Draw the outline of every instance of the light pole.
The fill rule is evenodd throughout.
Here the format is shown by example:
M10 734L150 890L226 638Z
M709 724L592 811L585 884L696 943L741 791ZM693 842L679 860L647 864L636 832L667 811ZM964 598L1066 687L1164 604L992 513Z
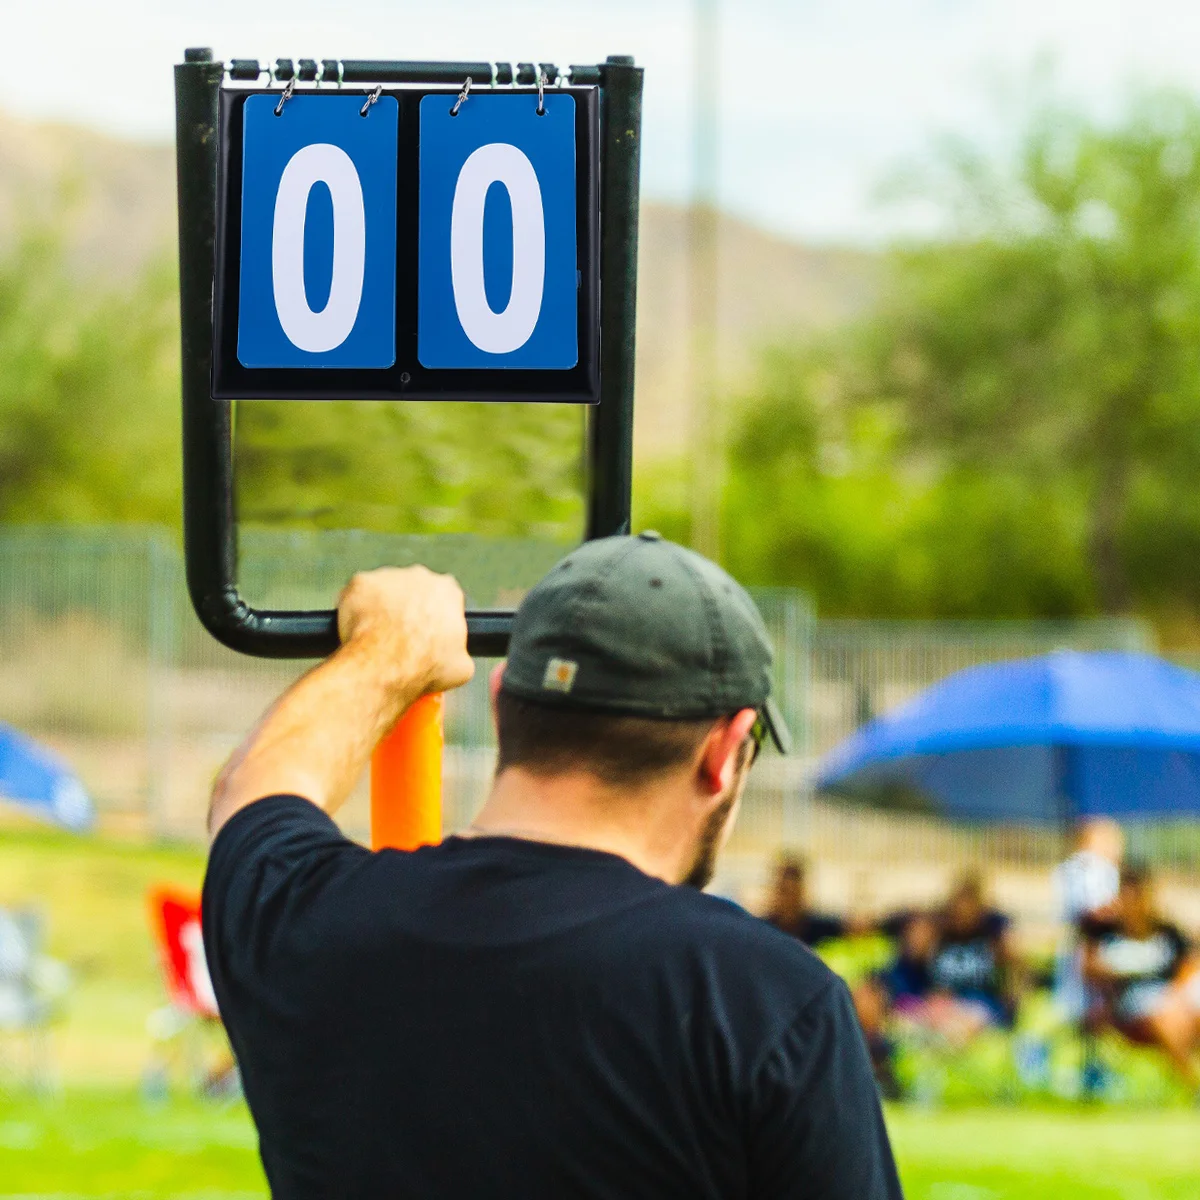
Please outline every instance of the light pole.
M693 188L689 218L688 274L690 309L689 468L692 547L717 561L721 555L721 502L724 479L724 440L723 413L718 394L719 266L718 190L719 0L694 0L693 103Z

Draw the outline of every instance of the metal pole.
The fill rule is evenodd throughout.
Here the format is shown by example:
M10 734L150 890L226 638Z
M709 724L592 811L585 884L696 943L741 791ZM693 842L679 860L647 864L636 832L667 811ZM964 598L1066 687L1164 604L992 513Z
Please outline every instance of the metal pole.
M719 302L718 277L719 264L718 193L719 0L694 0L695 41L694 58L694 188L689 217L689 277L691 305L690 474L692 546L711 559L721 558L721 505L724 475L724 443L723 414L717 389Z
M372 758L370 784L371 849L414 850L423 845L434 844L441 840L442 814L444 730L444 695L436 694L423 697L410 708L377 746Z
M588 460L591 479L586 535L589 539L629 532L635 374L637 266L643 71L627 56L610 56L601 69L601 401L591 410L588 433Z
M223 563L223 579L236 579L236 547L225 532L233 527L233 481L229 450L231 404L214 402L210 389L212 357L212 302L218 145L218 98L224 70L222 63L212 61L212 51L205 48L185 50L185 63L175 65L177 185L178 192L183 444L183 514L189 590L198 613L211 629L221 617L205 564Z

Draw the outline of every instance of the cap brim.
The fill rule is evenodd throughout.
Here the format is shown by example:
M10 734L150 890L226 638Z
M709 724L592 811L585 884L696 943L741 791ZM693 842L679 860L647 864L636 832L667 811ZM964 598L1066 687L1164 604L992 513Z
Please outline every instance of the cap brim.
M768 733L777 750L784 755L790 754L792 749L792 739L781 711L769 696L762 705L760 709Z

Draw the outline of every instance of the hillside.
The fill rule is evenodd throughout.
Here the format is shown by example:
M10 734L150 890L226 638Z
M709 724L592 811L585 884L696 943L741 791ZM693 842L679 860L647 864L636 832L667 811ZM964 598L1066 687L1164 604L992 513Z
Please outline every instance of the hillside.
M127 142L82 129L56 125L32 125L0 113L0 248L22 222L51 221L64 227L69 264L83 283L94 277L120 280L137 272L155 256L173 252L175 221L174 155L172 147Z
M719 220L719 285L718 362L725 396L742 392L753 371L756 354L764 343L833 327L862 311L874 294L879 266L878 256L862 250L806 246L785 240L727 215ZM640 235L638 331L638 451L647 458L669 457L680 451L688 405L688 210L654 203L643 206Z
M62 216L70 265L84 287L91 279L128 279L156 257L173 255L175 186L173 152L170 146L127 142L82 129L56 125L34 125L0 114L0 248L23 220ZM877 258L866 251L801 246L727 216L720 223L721 300L719 335L720 370L727 392L736 392L760 345L775 338L830 327L862 310L876 286ZM687 210L650 202L644 206L641 234L638 350L638 453L647 460L678 454L687 411Z

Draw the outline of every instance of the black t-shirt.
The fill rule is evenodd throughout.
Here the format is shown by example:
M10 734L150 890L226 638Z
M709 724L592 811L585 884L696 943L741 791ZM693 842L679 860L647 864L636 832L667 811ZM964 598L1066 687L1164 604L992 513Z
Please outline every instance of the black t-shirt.
M815 947L824 942L840 938L847 934L847 923L839 917L829 914L806 911L794 920L787 920L777 914L768 914L766 920L777 929L797 939L809 947Z
M900 1191L865 1048L846 989L807 949L729 903L648 877L618 856L506 838L456 839L411 853L369 851L345 839L328 817L306 800L281 796L260 801L234 815L214 842L202 901L205 944L218 1001L241 1069L268 1177L275 1197L666 1198L789 1197L894 1200Z
M876 974L876 978L882 985L893 1002L904 999L922 999L928 995L934 986L928 961L901 953L889 964Z
M1083 937L1096 946L1100 962L1113 977L1118 996L1136 984L1166 983L1174 980L1189 952L1189 943L1179 929L1169 922L1158 922L1150 933L1143 937L1135 937L1126 933L1114 922L1096 920L1089 918L1079 923Z
M930 974L934 987L961 996L983 996L999 999L1003 993L1004 982L999 953L1000 941L1010 924L1009 918L1000 912L988 909L973 928L963 931L955 931L943 926L939 932L938 941L930 966Z

